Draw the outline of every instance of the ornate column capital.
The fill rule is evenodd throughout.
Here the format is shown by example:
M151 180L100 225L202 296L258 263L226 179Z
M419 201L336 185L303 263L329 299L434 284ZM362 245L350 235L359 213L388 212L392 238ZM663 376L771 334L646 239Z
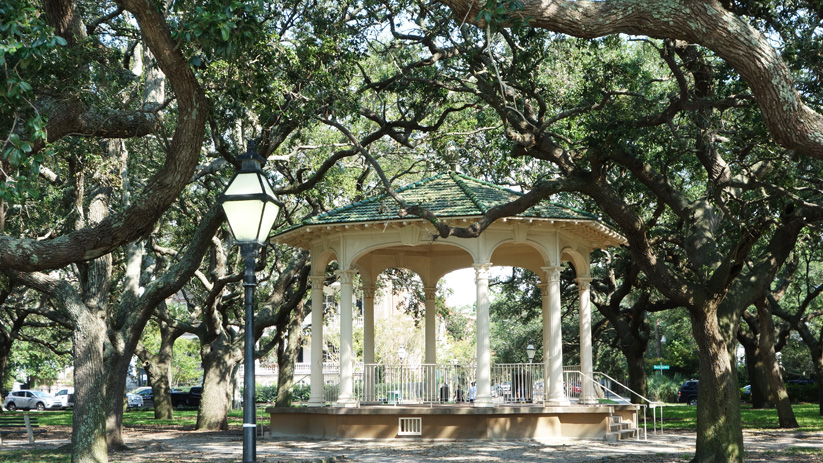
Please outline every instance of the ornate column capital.
M376 287L373 285L363 285L362 289L363 293L363 297L366 299L372 299L375 297L375 293Z
M435 287L423 287L425 298L427 300L434 300L436 297L436 292L437 288Z
M341 284L352 284L355 275L358 271L349 269L350 270L341 270L335 271L340 280Z
M579 277L574 280L577 282L578 286L580 292L589 291L591 286L591 281L594 280L590 277Z
M537 286L540 290L542 298L548 296L548 283L540 283Z
M546 266L540 268L543 270L548 278L548 281L552 281L552 282L560 280L560 273L564 267L556 266Z
M490 268L493 264L491 263L485 263L483 264L473 264L473 268L475 269L476 275L476 280L485 279L487 281Z
M324 285L325 281L325 276L323 275L311 275L310 274L309 279L313 288L317 287L321 287Z

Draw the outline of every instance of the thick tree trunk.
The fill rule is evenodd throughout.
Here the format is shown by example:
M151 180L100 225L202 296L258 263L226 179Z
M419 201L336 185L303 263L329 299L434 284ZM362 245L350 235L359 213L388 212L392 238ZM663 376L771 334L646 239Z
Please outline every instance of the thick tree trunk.
M304 308L301 301L291 315L291 320L288 327L288 336L279 338L277 349L277 359L279 372L278 377L278 391L275 406L280 407L290 407L292 403L293 397L292 391L293 385L295 362L302 343L302 324L304 316Z
M749 374L751 389L751 401L753 409L762 409L770 407L769 398L769 385L765 365L759 352L759 343L753 344L744 344L746 356L747 370Z
M234 355L230 355L221 350L203 353L204 380L202 397L196 425L196 430L228 430L228 416L232 378L232 373L237 362Z
M125 394L126 380L131 357L131 351L127 356L120 352L110 352L107 359L106 392L106 402L108 406L106 423L107 435L107 443L110 451L119 451L127 449L122 434L122 427L123 415L125 407Z
M743 463L743 440L739 401L739 392L737 376L733 370L728 343L723 337L718 321L716 307L707 306L690 310L693 331L698 347L700 380L698 387L697 431L695 462L703 463Z
M107 461L106 421L107 411L105 388L105 363L104 350L107 332L105 314L108 312L112 270L112 256L108 254L92 260L85 264L78 265L84 307L74 313L74 347L75 399L72 440L72 463L103 463ZM99 187L92 196L88 208L88 223L98 224L108 216L111 192L110 187Z
M774 348L774 327L771 313L767 308L765 299L756 303L760 331L759 350L763 358L767 372L770 389L770 395L771 399L776 405L778 414L779 424L781 428L795 428L799 427L786 391L780 372Z
M154 415L155 419L173 419L173 407L171 399L171 393L170 380L172 356L172 346L164 345L166 343L161 343L160 349L157 355L146 358L141 355L141 360L151 386L153 391L154 409Z
M105 397L103 393L105 377L103 351L106 329L104 322L92 313L87 312L75 320L76 325L73 336L74 348L75 400L74 416L72 434L72 463L106 463L108 460L106 438L106 410Z
M171 419L173 415L173 406L171 398L171 372L173 361L173 346L177 339L185 333L182 329L173 329L163 321L159 323L160 337L160 345L156 354L151 353L140 344L136 347L135 351L143 366L153 390L155 419Z
M645 367L645 348L647 344L632 341L629 347L623 350L625 356L627 360L629 379L629 388L636 392L644 397L648 397L646 370ZM632 403L643 403L642 399L632 394Z
M814 361L815 373L817 381L818 391L819 415L823 417L823 358L818 357Z
M0 347L0 395L4 398L7 391L3 389L6 381L6 368L9 355L9 352L5 351ZM4 410L2 406L0 406L0 413L3 413Z
M155 374L149 374L149 369L146 369L148 378L153 391L154 411L154 419L173 419L173 406L171 398L171 391L169 375L171 365L155 365Z

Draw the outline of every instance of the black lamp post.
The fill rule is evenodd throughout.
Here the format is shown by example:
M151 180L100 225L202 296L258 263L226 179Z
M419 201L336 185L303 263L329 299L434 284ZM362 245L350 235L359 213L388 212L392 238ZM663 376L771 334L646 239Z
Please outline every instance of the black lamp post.
M266 161L257 153L255 141L249 140L247 152L237 159L242 161L242 168L237 171L218 201L223 208L236 243L240 246L244 262L245 341L244 358L244 403L243 444L243 463L254 463L256 459L256 419L254 395L255 394L253 312L254 291L256 286L256 280L254 271L256 258L260 248L264 245L279 212L279 208L272 190L261 169Z

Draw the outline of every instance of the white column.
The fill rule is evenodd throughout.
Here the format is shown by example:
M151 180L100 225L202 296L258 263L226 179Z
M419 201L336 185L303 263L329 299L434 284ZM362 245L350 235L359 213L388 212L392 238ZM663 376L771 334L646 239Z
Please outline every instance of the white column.
M363 285L363 292L364 342L363 362L367 364L373 364L375 360L374 327L374 299L375 285Z
M560 279L560 272L563 267L543 267L542 269L546 272L548 283L548 290L550 325L550 336L549 343L550 361L549 374L550 388L547 403L551 405L568 405L569 402L565 395L563 388L562 334L561 327Z
M544 401L548 399L550 383L550 347L551 331L549 303L548 283L543 282L538 285L541 292L542 312L542 337L543 355L542 359L544 384Z
M356 402L353 391L353 338L352 315L353 279L355 272L354 270L341 270L337 272L341 284L340 295L340 391L337 406L356 406Z
M316 407L325 405L324 394L323 357L323 349L324 345L323 332L323 293L325 277L321 275L320 276L310 275L312 292L311 293L312 320L311 339L311 388L310 397L308 405Z
M372 402L376 400L375 393L375 375L374 366L366 366L375 363L374 324L374 297L375 285L363 285L363 307L364 329L364 346L363 357L364 369L363 373L364 379L363 401Z
M581 370L583 374L582 381L581 404L593 404L597 403L592 382L593 374L592 342L591 331L590 287L591 278L580 277L576 279L578 285L580 301L579 302L579 327Z
M490 336L490 323L488 289L488 273L492 263L473 265L476 272L476 284L477 298L476 302L477 352L477 396L474 406L483 407L492 407L491 388Z
M436 288L424 287L425 301L425 356L424 363L431 364L436 363L436 292Z
M425 351L424 364L428 364L425 368L426 394L426 400L433 401L439 399L436 378L436 349L437 345L436 340L436 288L428 287L424 287L425 301Z

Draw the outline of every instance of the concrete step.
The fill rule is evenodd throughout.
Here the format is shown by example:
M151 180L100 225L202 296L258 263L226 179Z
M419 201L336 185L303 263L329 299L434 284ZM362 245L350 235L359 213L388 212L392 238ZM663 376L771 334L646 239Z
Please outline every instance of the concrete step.
M609 420L608 431L606 434L606 442L616 442L624 439L628 437L635 437L638 431L637 428L632 426L632 423L622 421L622 417L619 415L612 415Z
M630 429L634 429L631 424L632 423L625 422L621 422L623 423L613 423L609 425L609 431L611 432L615 432Z
M631 438L636 437L637 428L631 428L629 429L624 429L619 431L611 432L607 432L605 438L606 442L617 442L626 438Z

